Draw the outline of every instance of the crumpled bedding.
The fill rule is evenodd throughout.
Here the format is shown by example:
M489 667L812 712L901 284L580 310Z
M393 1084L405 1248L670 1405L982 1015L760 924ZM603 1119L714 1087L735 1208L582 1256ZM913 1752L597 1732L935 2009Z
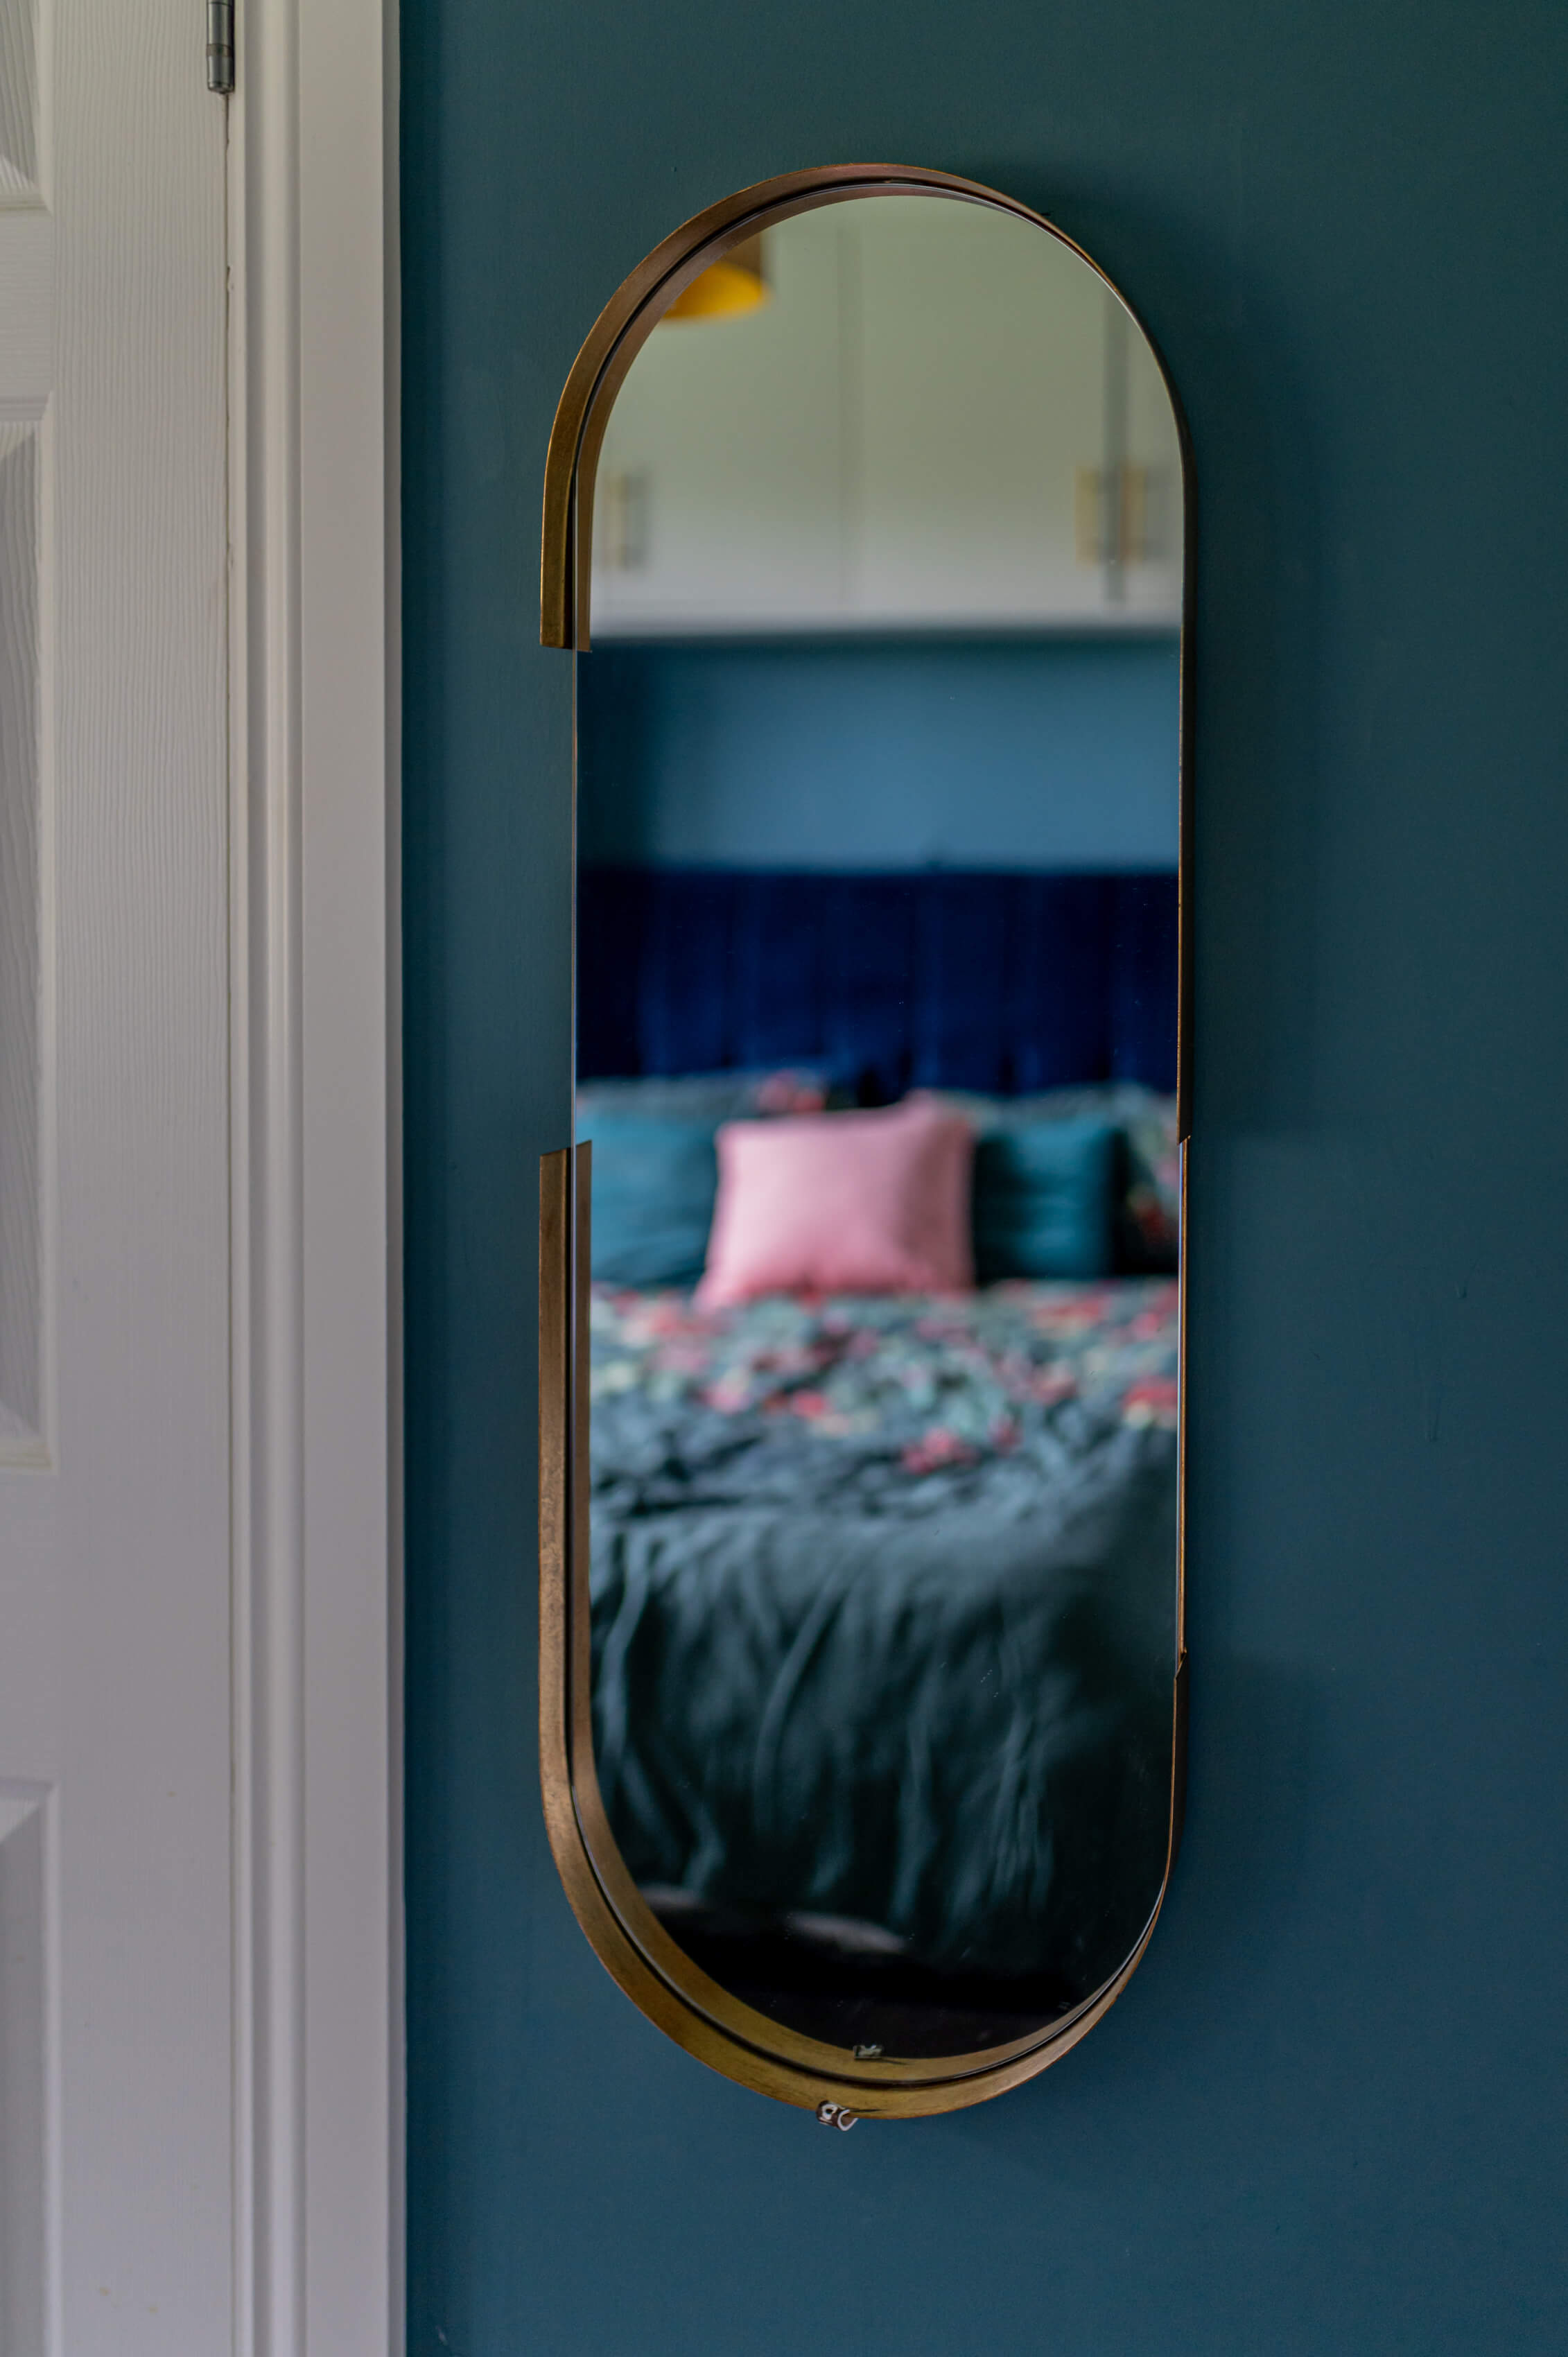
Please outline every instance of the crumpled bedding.
M703 1316L684 1294L596 1290L592 1318L591 1552L596 1757L610 1823L634 1878L761 1921L808 1914L881 1926L918 1962L956 1973L1050 1976L1086 1996L1125 1959L1157 1895L1167 1836L1176 1568L1176 1287L1164 1280L1004 1285L971 1296L766 1300Z

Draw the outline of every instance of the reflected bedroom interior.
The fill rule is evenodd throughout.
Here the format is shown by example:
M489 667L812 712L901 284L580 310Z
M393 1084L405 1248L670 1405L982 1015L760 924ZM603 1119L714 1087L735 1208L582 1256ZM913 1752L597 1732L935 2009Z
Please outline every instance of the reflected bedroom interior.
M1182 481L1176 427L1158 367L1126 310L1074 249L1015 218L961 201L891 195L800 213L735 254L650 335L614 404L597 468L591 650L577 655L576 1140L592 1142L589 1475L594 1762L610 1829L644 1900L703 1974L782 2028L863 2060L959 2056L1037 2036L1082 2009L1133 1953L1164 1886L1172 1810L1172 1684L1179 1636L1180 1154L1176 1125Z

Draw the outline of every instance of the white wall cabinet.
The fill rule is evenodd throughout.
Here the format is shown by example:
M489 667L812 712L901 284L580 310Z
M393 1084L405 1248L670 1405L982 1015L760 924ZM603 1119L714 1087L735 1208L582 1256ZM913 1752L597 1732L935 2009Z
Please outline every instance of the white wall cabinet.
M1181 585L1179 457L1174 420L1152 353L1104 284L1069 247L1017 221L961 202L889 198L825 209L784 224L767 240L770 299L750 313L662 322L638 357L612 413L600 467L595 535L593 630L600 638L898 629L1062 630L1176 627Z

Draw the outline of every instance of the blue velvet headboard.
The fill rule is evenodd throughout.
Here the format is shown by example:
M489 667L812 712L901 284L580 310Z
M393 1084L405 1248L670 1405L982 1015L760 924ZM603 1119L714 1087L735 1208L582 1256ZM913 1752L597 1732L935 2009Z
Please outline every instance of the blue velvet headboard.
M872 1100L892 1100L914 1084L1009 1093L1096 1081L1135 1080L1166 1092L1175 1088L1177 1033L1176 877L1173 874L856 873L590 866L579 877L578 1069L580 1078L703 1071L811 1061Z

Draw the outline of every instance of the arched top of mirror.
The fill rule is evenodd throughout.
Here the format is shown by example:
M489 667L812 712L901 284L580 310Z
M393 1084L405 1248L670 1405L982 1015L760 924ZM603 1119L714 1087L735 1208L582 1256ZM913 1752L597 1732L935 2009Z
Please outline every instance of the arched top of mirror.
M816 529L815 567L761 624L807 620L816 629L918 622L922 596L908 582L890 599L877 585L876 516L849 511L879 486L860 480L857 459L944 453L943 479L929 484L924 556L959 581L940 525L981 507L1001 512L1008 456L1026 447L1031 401L1037 420L1065 368L1084 416L1084 458L1047 484L1022 485L1003 537L1015 550L1012 565L968 586L974 626L1177 622L1191 487L1180 408L1154 346L1121 290L1062 231L1012 198L951 174L868 164L787 175L736 193L672 232L617 289L585 341L559 402L547 456L542 541L541 643L586 648L592 627L636 627L637 597L595 596L606 533L596 522L606 434L624 439L623 388L636 367L632 408L648 411L706 386L711 399L729 375L750 416L730 415L723 457L732 468L769 446L768 425L800 393L793 440L811 440L816 477L810 525L794 516L795 543ZM763 271L766 300L722 321L729 350L715 361L714 311L680 317L736 250ZM633 469L622 467L610 491L609 545L622 550L652 529ZM931 331L948 314L929 284L932 266L950 274L940 294L967 316L967 336L947 336L948 365L931 372ZM1101 308L1099 382L1079 364L1070 323L1090 305ZM1086 602L1085 557L1101 565L1104 597ZM822 571L834 565L845 594L823 600ZM667 587L657 626L681 628ZM696 455L701 400L688 418L688 446ZM927 594L923 607L950 627L954 617ZM880 486L907 510L908 484ZM885 544L880 565L886 582L898 552ZM1138 466L1126 459L1134 443L1153 455ZM774 481L789 495L788 455ZM914 276L925 278L928 300L914 297ZM785 382L768 372L786 354Z

